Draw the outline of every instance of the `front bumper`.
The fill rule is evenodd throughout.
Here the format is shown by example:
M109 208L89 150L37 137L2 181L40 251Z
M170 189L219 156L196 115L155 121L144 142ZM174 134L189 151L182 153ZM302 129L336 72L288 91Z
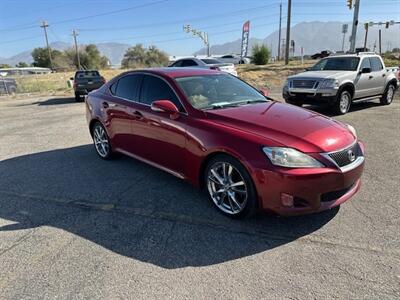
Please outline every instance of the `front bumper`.
M283 90L283 97L286 101L293 102L301 104L333 104L337 99L337 94L338 90L337 88L325 89L312 89L294 88L290 88L286 86Z
M259 196L259 203L262 210L272 212L284 216L289 216L313 213L332 208L337 206L343 203L353 196L360 188L361 183L360 179L364 168L364 161L352 169L342 172L339 168L329 167L314 169L294 169L278 168L272 171L270 170L259 169L255 171L253 179ZM283 204L282 198L282 194L292 195L294 202L293 206L288 207ZM364 153L364 146L360 143L362 148Z

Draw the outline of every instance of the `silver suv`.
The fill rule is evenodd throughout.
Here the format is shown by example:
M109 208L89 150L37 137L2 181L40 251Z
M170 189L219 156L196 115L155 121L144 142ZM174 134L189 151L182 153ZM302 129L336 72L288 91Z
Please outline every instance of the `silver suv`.
M288 77L283 88L283 97L288 103L300 106L304 104L330 104L337 114L346 114L350 108L352 102L366 101L380 98L381 103L387 105L391 103L399 83L393 70L394 68L385 68L384 63L381 57L374 53L361 53L357 54L353 54L327 57L322 59L312 67L305 72L292 76Z

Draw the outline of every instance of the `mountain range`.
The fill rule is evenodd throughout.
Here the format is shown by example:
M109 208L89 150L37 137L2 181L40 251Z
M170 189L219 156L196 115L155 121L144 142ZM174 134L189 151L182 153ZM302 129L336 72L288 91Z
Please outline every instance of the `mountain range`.
M342 25L345 23L337 22L316 22L302 22L295 25L291 28L291 40L295 40L295 55L300 55L302 46L304 49L304 54L312 54L324 50L341 50L342 46ZM379 51L378 40L378 31L382 28L382 51L396 47L400 47L399 29L397 25L385 29L384 26L374 26L369 28L367 47L373 50L376 44L376 51ZM125 52L132 45L120 43L100 43L96 46L102 54L108 57L112 65L120 65L122 59ZM232 53L240 53L241 38L237 40L221 44L211 45L211 53L217 55ZM277 30L263 39L250 37L249 42L249 51L256 44L266 44L272 51L275 56L277 52L278 37L279 31ZM20 53L8 58L0 58L0 63L14 65L20 62L24 62L29 63L33 62L31 54L32 50L28 50ZM364 27L359 23L357 35L356 47L362 47L364 43ZM73 46L64 42L55 42L50 44L51 49L64 50ZM349 50L349 39L351 28L351 24L349 24L349 32L346 34L344 51ZM202 48L194 53L194 55L206 54L206 49ZM285 38L286 34L286 29L282 28L281 38Z

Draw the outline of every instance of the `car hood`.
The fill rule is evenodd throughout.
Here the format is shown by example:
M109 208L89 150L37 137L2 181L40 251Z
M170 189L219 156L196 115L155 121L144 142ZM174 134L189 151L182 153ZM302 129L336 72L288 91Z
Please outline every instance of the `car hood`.
M288 77L288 79L310 78L324 78L322 79L329 78L333 78L337 79L344 76L348 76L350 74L354 72L355 71L337 71L331 70L333 71L310 71L304 72Z
M214 110L206 112L208 118L214 122L227 126L235 128L248 133L260 136L282 146L294 148L306 153L321 152L329 152L345 148L355 141L355 137L353 135L344 124L327 117L321 115L292 105L272 101L267 103L253 104L230 108Z

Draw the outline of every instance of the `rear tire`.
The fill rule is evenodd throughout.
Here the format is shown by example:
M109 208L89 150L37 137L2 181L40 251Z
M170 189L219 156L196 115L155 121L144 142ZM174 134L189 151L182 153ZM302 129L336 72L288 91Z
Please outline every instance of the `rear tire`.
M335 102L333 106L335 113L339 115L343 115L347 113L350 109L352 101L352 97L350 92L347 90L342 90L339 94L336 102Z
M252 179L244 166L239 161L228 155L220 154L211 159L208 164L203 175L205 186L208 196L219 212L231 218L238 219L249 217L256 211L257 205L257 194Z
M380 103L383 105L388 105L392 103L394 98L394 96L396 89L395 85L391 83L391 84L388 85L384 93L380 99Z

